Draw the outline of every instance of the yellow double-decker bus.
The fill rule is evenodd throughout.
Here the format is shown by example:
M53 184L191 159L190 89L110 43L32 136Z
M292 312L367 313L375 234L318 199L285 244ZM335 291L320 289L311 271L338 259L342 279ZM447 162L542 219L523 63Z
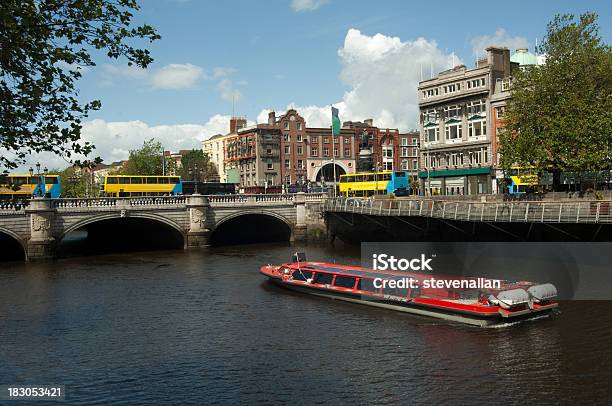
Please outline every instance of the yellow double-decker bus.
M515 166L510 169L509 176L506 177L506 185L509 195L518 195L539 189L540 177L535 167L521 167Z
M137 196L165 196L182 194L182 181L180 177L176 176L157 176L123 175L108 175L104 177L104 182L102 186L103 193L108 196L124 197Z
M386 194L397 193L398 189L404 191L408 191L409 173L406 171L387 171L383 172L348 174L340 175L339 190L340 196L351 197L367 197L379 194Z
M19 200L25 200L34 197L41 197L56 198L60 197L61 192L60 175L32 175L10 174L10 175L0 175L0 199Z

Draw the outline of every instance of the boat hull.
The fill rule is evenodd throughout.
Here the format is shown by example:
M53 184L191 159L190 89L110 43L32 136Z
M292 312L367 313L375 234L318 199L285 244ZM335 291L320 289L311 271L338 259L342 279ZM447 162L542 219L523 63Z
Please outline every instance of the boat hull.
M475 315L462 312L459 310L453 310L434 308L409 300L405 301L401 301L374 299L368 299L361 295L348 292L344 292L334 291L317 287L312 285L287 283L282 278L267 274L269 281L275 284L296 292L337 300L349 302L422 316L429 317L476 326L483 327L502 324L531 318L549 313L558 306L556 303L546 306L541 307L537 310L527 309L521 312L514 312L514 314L510 314L502 312Z

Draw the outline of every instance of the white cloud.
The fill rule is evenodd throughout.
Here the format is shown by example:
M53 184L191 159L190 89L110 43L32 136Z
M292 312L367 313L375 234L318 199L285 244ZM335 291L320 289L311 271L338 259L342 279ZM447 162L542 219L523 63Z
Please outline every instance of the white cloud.
M170 89L177 90L193 88L197 83L198 79L203 76L204 71L201 67L189 64L170 64L165 66L158 70L153 72L150 77L150 81L154 88L163 89Z
M183 149L201 148L201 142L213 135L220 133L228 133L230 115L213 115L205 124L179 124L151 126L142 121L110 122L99 119L94 119L83 124L82 135L83 140L91 142L96 146L96 150L92 153L90 157L99 156L107 163L127 159L131 150L141 147L144 141L153 138L161 142L166 150L176 151ZM45 167L62 169L70 165L68 160L50 153L42 153L29 156L27 162L18 170L25 171L38 161Z
M231 80L227 79L223 79L218 83L217 88L219 92L222 99L229 102L233 102L233 101L237 102L241 100L242 96L241 92L235 89Z
M212 75L208 75L210 79L216 79L227 76L238 71L236 68L228 67L215 67L212 72Z
M291 6L294 11L299 12L309 11L313 11L317 9L323 5L329 2L329 0L291 0Z
M402 131L418 128L418 108L417 87L422 75L425 79L429 78L431 69L435 73L450 68L452 57L438 48L436 42L422 38L403 41L399 38L379 34L368 36L355 29L351 29L347 32L343 46L338 52L343 67L339 78L351 88L344 95L341 101L331 101L340 111L341 121L360 121L370 118L374 119L374 125L381 127L398 128ZM331 120L330 106L297 106L290 104L288 108L296 108L301 115L305 117L308 126L329 127ZM258 122L267 122L267 110L263 110L258 117ZM456 64L462 62L455 57Z
M508 47L510 49L525 48L529 48L529 42L525 37L517 36L513 37L507 33L505 29L499 27L493 35L485 35L473 37L470 42L472 46L474 54L483 54L488 46Z

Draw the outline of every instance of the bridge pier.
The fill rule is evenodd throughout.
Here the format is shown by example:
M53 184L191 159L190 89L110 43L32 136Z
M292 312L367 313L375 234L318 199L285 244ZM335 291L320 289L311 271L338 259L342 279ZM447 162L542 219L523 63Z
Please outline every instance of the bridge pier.
M304 192L298 192L294 197L294 202L296 213L296 221L295 225L292 229L291 237L290 238L292 242L301 242L307 240L306 203L306 198Z
M210 202L206 196L193 194L187 198L186 204L189 211L189 228L187 234L185 245L185 249L196 248L202 248L210 246L211 227L210 226L209 216Z
M51 206L51 200L46 198L41 198L37 197L32 199L28 207L25 211L29 218L30 230L30 237L27 243L27 258L30 260L47 259L55 257L55 248L56 242L52 235L52 230L53 218L55 210Z

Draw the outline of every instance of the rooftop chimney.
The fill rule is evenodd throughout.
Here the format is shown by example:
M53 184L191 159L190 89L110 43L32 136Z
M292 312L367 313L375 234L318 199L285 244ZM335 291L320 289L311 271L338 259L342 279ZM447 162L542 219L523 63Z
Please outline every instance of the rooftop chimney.
M230 120L230 133L233 134L237 132L239 130L245 127L246 127L247 122L246 118L242 117L232 117Z
M276 121L275 113L276 112L272 111L270 112L269 113L268 124L272 126L273 125L277 122Z
M365 118L364 123L367 125L371 127L373 126L373 119L369 118L371 119L366 119Z

